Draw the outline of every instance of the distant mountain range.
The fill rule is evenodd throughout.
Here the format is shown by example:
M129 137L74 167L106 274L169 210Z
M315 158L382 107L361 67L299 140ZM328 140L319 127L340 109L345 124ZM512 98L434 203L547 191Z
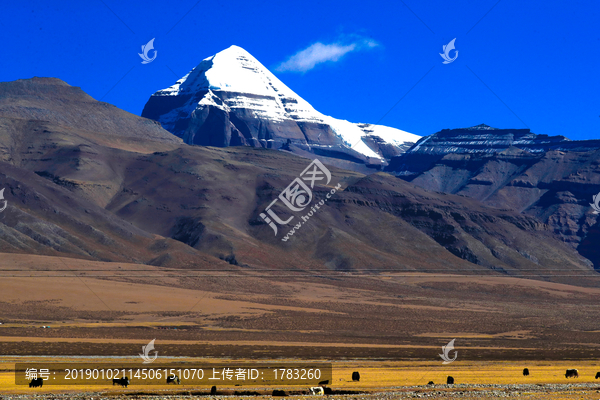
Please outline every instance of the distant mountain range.
M597 215L592 213L590 205L594 195L600 192L600 140L573 141L563 136L551 136L534 134L528 129L498 129L483 125L462 129L447 129L423 138L403 154L392 159L386 170L425 189L471 197L493 207L514 210L534 217L545 224L565 242L572 246L589 259L600 270L600 232Z
M421 137L398 129L378 125L353 123L324 115L291 90L250 54L238 46L231 47L205 59L189 73L170 87L156 92L150 97L141 116L159 121L164 128L182 139L187 144L222 147L243 145L247 146L286 150L302 156L327 158L330 164L365 172L370 168L380 169L388 164L389 159L402 153L415 143Z
M413 177L429 169L449 154L470 154L476 156L481 156L504 152L511 148L519 149L533 155L540 155L550 151L567 151L586 152L592 150L600 149L600 140L589 140L573 141L563 136L551 136L532 133L529 129L500 129L481 124L470 128L452 129L445 129L432 135L424 137L400 156L394 157L393 164L385 169L405 177Z
M469 153L450 153L418 170L403 168L402 155L392 160L393 173L406 178L409 170L412 183L386 173L366 175L330 166L331 182L317 183L312 190L315 200L322 199L338 182L342 188L290 240L283 242L260 215L311 162L286 151L275 151L256 146L218 147L190 146L149 119L138 117L105 103L95 101L79 89L51 77L0 83L0 183L9 207L0 214L0 252L62 256L105 261L126 261L158 266L196 269L225 268L328 272L361 272L400 271L496 274L575 282L577 273L592 273L598 220L584 204L598 181L598 150L550 150L532 153L507 144L504 151ZM406 155L415 158L424 144L443 143L432 137L420 140ZM273 209L283 219L300 218L279 202ZM187 126L195 119L183 116L183 137L196 137ZM497 131L480 128L468 130L472 135ZM581 277L580 284L591 284Z

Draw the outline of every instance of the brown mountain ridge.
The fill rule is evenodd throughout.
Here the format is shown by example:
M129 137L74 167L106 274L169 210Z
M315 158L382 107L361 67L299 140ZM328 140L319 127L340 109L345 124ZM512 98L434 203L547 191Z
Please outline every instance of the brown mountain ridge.
M425 190L386 174L364 175L331 167L331 184L314 188L318 200L337 183L343 186L322 209L286 243L258 216L311 161L280 151L241 147L215 148L186 145L157 124L93 99L58 79L37 78L0 84L0 131L3 186L9 206L1 215L3 233L0 247L3 252L62 255L97 260L127 261L164 266L199 268L215 262L252 268L313 270L327 272L438 271L532 276L543 279L565 270L592 273L591 263L562 241L549 227L534 217L508 210L486 206L476 199ZM276 210L284 220L292 215L280 206Z

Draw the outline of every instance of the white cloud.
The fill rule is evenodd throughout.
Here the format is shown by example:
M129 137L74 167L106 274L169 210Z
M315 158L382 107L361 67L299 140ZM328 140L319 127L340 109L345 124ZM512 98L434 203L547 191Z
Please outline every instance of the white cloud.
M376 41L369 39L360 39L348 44L344 44L340 42L329 44L325 44L318 42L311 45L307 48L298 52L277 66L275 70L279 72L306 72L314 68L316 65L327 62L337 62L345 55L352 52L376 47L380 45Z

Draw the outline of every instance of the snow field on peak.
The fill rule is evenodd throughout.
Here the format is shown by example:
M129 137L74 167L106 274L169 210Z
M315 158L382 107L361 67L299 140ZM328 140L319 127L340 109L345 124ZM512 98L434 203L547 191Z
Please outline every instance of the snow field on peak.
M362 129L366 134L376 136L380 138L384 141L391 144L398 146L402 146L406 142L416 143L422 137L399 129L381 125L374 125L368 124L364 127Z
M329 116L322 115L322 119L326 124L330 125L335 134L350 148L360 153L365 156L382 160L382 157L367 146L362 139L366 134L362 131L357 124L344 120L337 119Z

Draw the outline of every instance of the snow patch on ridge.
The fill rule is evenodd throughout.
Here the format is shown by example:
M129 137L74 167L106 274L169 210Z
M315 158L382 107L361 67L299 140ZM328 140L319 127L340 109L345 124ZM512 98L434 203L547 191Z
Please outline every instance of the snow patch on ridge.
M339 136L346 146L368 157L375 158L382 160L382 157L367 146L362 139L365 137L365 133L360 129L358 125L345 120L341 120L328 116L322 115L323 121L329 125L330 125L335 134Z
M369 135L377 136L387 143L393 144L397 146L401 146L408 142L411 143L416 143L422 137L417 135L398 129L381 125L361 124L360 123L362 131Z

